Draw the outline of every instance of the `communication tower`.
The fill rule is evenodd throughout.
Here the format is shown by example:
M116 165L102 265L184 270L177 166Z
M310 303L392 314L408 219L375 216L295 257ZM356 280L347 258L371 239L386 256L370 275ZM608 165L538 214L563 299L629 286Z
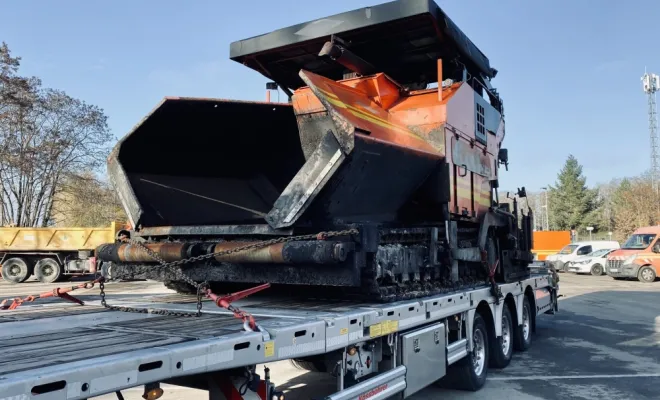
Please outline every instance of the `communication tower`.
M657 192L660 186L660 157L659 142L657 130L657 118L656 97L656 93L660 88L660 76L656 74L651 74L645 73L642 78L644 92L647 94L648 102L649 129L650 139L651 161L651 176L653 189Z

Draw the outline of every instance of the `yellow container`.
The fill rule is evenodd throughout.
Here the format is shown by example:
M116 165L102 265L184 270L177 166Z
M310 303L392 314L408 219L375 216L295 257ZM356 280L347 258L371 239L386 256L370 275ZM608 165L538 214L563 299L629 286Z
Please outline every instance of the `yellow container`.
M66 251L93 250L98 246L105 243L111 243L115 241L116 233L122 228L122 224L114 223L107 227L94 227L90 228L74 227L35 228L23 227L4 227L0 228L0 252L31 251Z

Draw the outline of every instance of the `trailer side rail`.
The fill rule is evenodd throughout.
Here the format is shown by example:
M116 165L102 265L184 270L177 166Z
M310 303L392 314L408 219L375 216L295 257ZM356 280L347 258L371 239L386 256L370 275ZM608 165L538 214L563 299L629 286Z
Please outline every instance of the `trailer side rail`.
M503 302L497 303L487 287L395 303L380 304L336 303L319 301L299 304L265 302L256 298L243 300L236 304L254 314L263 331L245 332L240 322L223 310L206 308L201 318L177 317L109 311L100 308L94 313L78 311L86 308L70 307L72 314L47 316L30 320L23 306L23 314L2 313L0 319L0 400L11 399L84 399L152 382L160 382L174 378L326 353L357 343L422 326L456 314L473 312L481 302L487 301L494 317L501 315ZM519 314L526 290L534 292L536 314L548 311L554 303L550 295L551 279L549 275L535 274L525 280L500 286L504 296L514 296ZM146 306L154 309L191 310L194 304L155 303L151 304L122 302L125 306ZM458 358L470 350L470 341L452 350ZM81 333L92 338L84 342L67 342L65 338L80 337ZM500 335L501 325L495 324L496 334ZM32 306L41 310L48 307Z

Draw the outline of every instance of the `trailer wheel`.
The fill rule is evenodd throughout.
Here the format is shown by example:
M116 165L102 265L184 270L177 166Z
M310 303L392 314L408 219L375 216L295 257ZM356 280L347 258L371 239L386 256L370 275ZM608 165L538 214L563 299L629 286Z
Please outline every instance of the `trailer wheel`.
M30 274L30 270L27 263L25 259L18 257L14 257L6 260L2 265L2 276L4 280L10 283L15 284L25 282L29 278Z
M502 312L502 334L499 338L495 337L495 330L491 328L490 333L489 341L491 345L490 352L491 357L489 359L491 367L501 369L509 365L513 354L513 338L514 334L513 325L513 320L508 306L504 304Z
M45 283L52 283L56 281L60 278L61 274L61 267L57 260L50 258L41 258L36 264L34 268L34 275L40 282Z
M514 340L513 342L515 350L523 352L527 350L531 346L532 338L532 315L530 303L528 297L524 295L523 299L522 322L514 331Z
M482 388L485 383L487 375L489 362L489 337L487 325L481 315L477 312L474 317L472 338L473 344L473 351L450 367L446 376L442 378L440 383L455 389L470 391L476 391Z

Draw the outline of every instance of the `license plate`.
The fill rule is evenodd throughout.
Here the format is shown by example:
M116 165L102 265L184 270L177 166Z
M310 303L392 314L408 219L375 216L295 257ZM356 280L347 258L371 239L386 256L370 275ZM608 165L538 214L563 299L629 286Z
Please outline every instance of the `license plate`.
M618 272L618 268L612 268L608 271L613 272Z

